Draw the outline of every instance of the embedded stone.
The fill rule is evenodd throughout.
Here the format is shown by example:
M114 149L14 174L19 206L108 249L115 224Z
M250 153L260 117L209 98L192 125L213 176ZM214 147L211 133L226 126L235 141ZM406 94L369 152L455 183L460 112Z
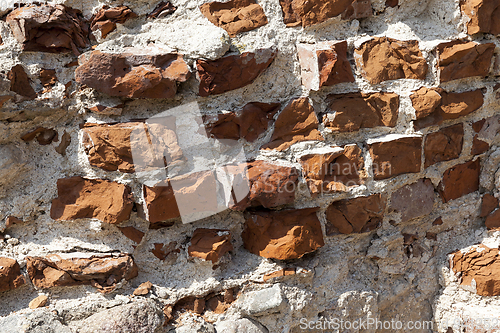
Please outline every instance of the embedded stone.
M62 135L60 144L56 147L55 148L56 152L63 156L66 156L66 150L69 146L71 143L71 135L65 131L64 131L63 135Z
M233 250L233 246L231 243L231 233L227 230L221 230L200 228L195 230L191 239L191 244L188 249L189 256L203 259L207 261L212 261L213 264L217 263L224 254Z
M113 115L117 116L121 115L125 106L124 102L119 104L109 104L111 105L98 104L87 109L96 114L105 115Z
M40 127L22 136L21 139L26 142L29 142L35 139L36 139L39 144L42 145L48 145L52 143L53 142L57 142L58 140L58 134L56 130Z
M386 0L385 3L386 7L397 7L399 4L399 0Z
M282 293L281 286L278 284L276 284L271 287L259 290L246 293L241 296L237 303L242 312L251 315L258 316L271 313L279 312L281 307L284 303L284 299Z
M244 87L254 82L260 74L261 74L270 66L277 54L277 52L271 49L259 49L254 52L248 52L237 55L231 55L215 60L205 60L199 59L196 63L200 80L199 95L204 97L221 94L226 92Z
M391 135L375 140L368 140L370 154L372 158L374 178L376 180L386 179L407 173L417 173L421 171L422 137L412 136L406 136Z
M46 91L50 90L51 87L55 85L58 81L56 74L56 71L53 69L41 69L39 76L40 81L44 87Z
M375 194L367 197L360 197L352 199L346 199L334 202L326 209L326 217L327 221L326 232L327 236L341 234L364 233L377 229L382 223L386 205L386 197L380 194Z
M159 169L181 163L185 160L183 153L178 144L176 130L175 117L164 117L151 120L147 123L136 122L113 124L92 124L88 123L84 125L82 143L91 165L107 171L118 171L130 173L152 169Z
M280 0L280 4L282 9L285 24L289 27L300 26L306 27L323 22L331 18L341 15L341 19L348 20L370 17L372 14L371 0L314 0L310 1L302 0Z
M442 89L438 88L421 88L409 96L416 111L416 120L414 125L417 130L434 125L440 125L446 120L456 119L467 115L477 110L483 105L484 101L483 93L479 90L470 91L459 93L448 93Z
M123 24L129 19L138 17L129 7L123 5L111 8L109 6L105 5L96 13L91 17L90 27L92 31L101 31L102 38L106 38L108 34L115 30L117 23Z
M308 253L313 252L324 246L323 234L319 220L316 214L318 208L306 208L308 209L273 211L258 211L249 214L245 224L245 228L242 234L242 238L246 249L252 253L266 258L282 260L297 259Z
M233 186L234 189L248 189L248 193L241 193L246 195L230 208L235 210L242 211L251 207L256 207L273 208L293 203L295 200L295 191L298 185L298 180L299 174L297 169L290 167L283 167L259 160L247 163L248 164L233 169L228 167L229 174L241 174L242 168L246 168L246 176L240 177L241 179L236 179Z
M284 151L296 143L304 141L324 141L324 139L318 128L319 123L313 107L310 103L308 98L299 98L290 102L279 115L275 123L275 128L272 136L270 142L262 147L262 149L275 149L279 151Z
M391 197L390 209L395 212L401 214L401 222L405 222L418 217L430 214L432 211L434 203L434 187L432 183L429 179L421 179L414 183L403 187L402 187L394 192Z
M62 5L54 5L42 4L40 5L31 5L15 9L7 15L6 21L12 30L14 36L23 46L23 51L35 51L55 53L72 52L76 55L80 55L79 49L86 48L90 43L88 37L88 26L82 14L79 10Z
M402 41L386 37L377 37L365 42L356 50L354 55L356 63L362 74L370 83L375 84L388 80L407 79L415 79L424 80L427 74L428 66L419 48L418 40Z
M350 64L347 58L347 41L340 41L338 42L322 42L315 44L298 44L297 48L301 70L302 83L306 89L318 91L322 86L330 86L345 82L354 82L354 78Z
M174 241L168 244L158 243L154 243L154 249L151 250L151 252L156 257L161 260L166 260L167 258L174 259L179 252L180 254L180 250L181 249L177 248L177 243Z
M500 116L494 116L474 123L472 125L474 133L472 145L471 154L476 155L482 154L489 150L491 144L500 134Z
M200 6L200 9L203 15L213 24L227 31L230 37L234 37L238 34L256 29L268 23L267 18L261 6L254 0L231 0L227 2L212 2L206 3Z
M204 116L205 127L208 135L220 140L238 140L242 137L249 142L254 142L260 135L266 131L273 120L274 115L278 112L281 105L280 103L261 103L256 102L245 105L241 111L220 114L213 116Z
M159 182L153 186L143 186L144 207L146 214L146 218L150 223L150 229L163 226L162 222L181 217L185 220L194 221L217 213L219 210L216 193L217 193L217 180L214 172L208 171L202 171L200 172L190 173ZM196 217L191 216L193 213Z
M475 289L474 292L482 296L496 296L500 295L500 278L498 278L500 273L500 261L499 250L495 248L490 248L484 245L472 248L465 252L461 250L454 253L450 262L451 267L455 273L460 273L461 279L461 285L467 287Z
M2 292L11 290L16 289L25 284L25 279L21 272L18 262L14 259L4 257L0 257L0 292Z
M18 218L14 216L8 216L5 223L5 227L6 229L16 224L22 224L23 222L23 220Z
M320 194L326 193L346 191L350 187L363 184L367 175L364 169L364 161L361 150L356 144L351 145L347 145L342 148L332 152L317 154L310 154L300 157L300 162L302 166L302 173L307 183L312 196L315 197Z
M147 18L151 18L153 19L166 17L166 16L171 14L175 12L177 8L177 7L173 6L170 1L161 1L155 8L151 13L147 15Z
M399 95L392 93L347 93L349 94L328 95L328 103L327 114L323 116L323 122L326 127L334 131L345 132L359 131L362 128L371 128L380 126L395 127L398 119L399 101Z
M56 220L71 220L85 218L95 218L106 223L117 224L129 219L134 203L130 187L122 184L100 179L87 179L78 176L67 178L57 180L58 197L52 201L50 216Z
M188 80L191 73L182 55L174 54L155 54L155 50L148 51L129 48L124 53L118 54L93 51L83 59L81 65L75 70L75 80L79 83L111 96L117 97L140 98L173 98L177 92L177 84Z
M118 228L122 233L125 236L133 241L138 244L141 243L142 240L145 234L141 231L133 227L118 227Z
M495 44L491 43L481 44L474 42L457 40L449 42L442 43L437 46L438 58L438 67L441 82L445 82L464 78L477 76L484 77L488 75L495 48Z
M30 301L29 306L30 309L35 309L43 307L47 304L48 300L48 297L44 295L41 295Z
M455 159L459 157L462 151L464 134L463 124L462 123L444 128L436 132L427 135L424 144L424 152L425 160L424 167L426 168L436 163Z
M461 197L465 195L479 190L480 161L478 158L477 160L464 163L453 167L449 169L444 173L443 178L438 187L438 190L444 203Z
M149 281L142 283L139 287L134 290L133 295L138 296L146 296L151 290L153 286L153 284Z
M14 92L18 94L31 100L35 99L38 96L31 85L31 81L24 69L22 65L18 64L11 68L11 69L8 73L7 77L10 81L10 91Z
M489 215L487 217L485 221L485 225L488 230L492 230L495 231L500 230L500 209L497 209Z
M499 206L499 202L497 198L492 195L488 193L487 193L482 197L482 202L480 214L479 216L481 217L485 217L489 215L492 212Z
M275 280L288 276L292 276L296 274L296 269L294 268L285 268L271 273L265 274L263 277L264 282L266 283L269 281Z
M37 288L44 289L55 287L65 286L86 285L90 284L105 293L113 291L118 283L123 279L130 280L138 275L138 269L132 257L128 254L109 255L95 254L83 254L77 257L71 257L72 254L52 254L45 257L26 257L27 263L27 272L32 282Z
M467 25L467 30L468 34L485 33L490 33L496 35L500 34L500 23L497 18L500 17L500 3L495 0L465 0L460 2L460 6L463 14L469 18Z

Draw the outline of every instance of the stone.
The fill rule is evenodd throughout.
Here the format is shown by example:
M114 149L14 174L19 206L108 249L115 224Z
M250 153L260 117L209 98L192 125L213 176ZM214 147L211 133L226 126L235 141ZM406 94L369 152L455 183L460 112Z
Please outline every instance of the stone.
M27 272L32 282L36 288L45 289L54 287L84 285L90 284L102 292L107 293L115 290L116 286L122 279L129 280L138 276L138 269L132 257L128 254L115 254L111 255L95 254L82 254L78 257L74 254L54 254L43 257L26 257L27 263Z
M500 230L500 209L497 209L489 215L487 217L485 221L485 225L488 230L496 231Z
M56 313L56 311L43 308L35 311L28 311L24 314L14 313L0 320L0 325L2 328L2 333L72 333L74 332L67 326L61 323L61 319Z
M56 152L63 156L66 156L66 150L69 146L71 143L71 135L65 131L64 131L63 135L62 135L60 144L56 147L55 148Z
M295 199L295 191L298 185L298 180L299 174L298 170L292 167L284 167L268 163L268 162L258 160L234 168L228 167L229 174L234 174L236 178L233 185L233 189L242 191L247 188L249 191L241 194L246 195L229 208L239 211L243 211L249 208L261 207L268 208L273 208L294 203ZM237 176L242 173L242 169L246 169L243 176ZM237 200L242 195L236 196Z
M476 160L457 165L445 171L443 178L438 187L438 191L442 198L443 203L459 198L465 195L479 190L480 160Z
M499 202L497 198L492 195L488 193L485 193L482 199L482 202L480 214L479 216L481 217L485 217L489 215L492 212L499 206Z
M259 323L252 319L246 318L243 318L235 320L226 320L217 322L215 326L217 332L236 333L268 333L269 331L263 326Z
M441 83L464 78L477 76L484 77L488 75L495 48L495 44L491 43L481 44L474 42L470 42L458 40L442 43L437 46L438 60L438 68Z
M319 122L313 107L310 103L308 98L300 98L291 101L283 110L279 115L275 123L275 128L272 136L270 142L262 147L262 149L274 149L280 151L284 151L296 143L306 141L324 141L324 138L318 129Z
M158 243L154 243L154 247L151 251L157 258L164 261L168 258L173 259L175 259L178 253L180 253L180 249L178 248L177 247L177 243L174 241L168 244Z
M374 179L379 180L385 179L408 173L417 173L421 171L422 138L415 136L388 136L387 138L368 141L369 151L372 158Z
M468 34L485 33L490 33L496 35L500 34L500 23L497 18L500 17L500 2L493 0L465 0L460 2L460 6L463 14L469 18L467 25L467 30Z
M264 282L266 283L270 281L288 276L292 276L296 275L296 269L294 268L285 268L271 273L265 274L263 278Z
M484 101L483 93L479 90L470 91L458 93L448 93L442 89L438 88L421 88L409 96L416 111L416 120L413 125L417 130L434 125L440 125L446 120L456 119L467 115L477 110L483 105Z
M14 259L4 257L0 257L0 292L3 292L19 288L20 287L25 284L25 279L21 272L18 262Z
M364 168L364 161L361 150L356 144L345 146L340 150L327 153L302 155L299 159L302 166L302 174L306 181L312 196L315 197L320 194L326 193L347 191L349 187L355 186L363 184L367 175Z
M474 123L472 125L474 133L472 134L474 135L472 145L471 154L475 155L479 155L484 153L489 150L491 142L494 142L496 138L500 135L500 116L493 116Z
M22 43L24 51L34 51L55 53L72 52L76 55L80 55L79 49L86 48L90 43L88 37L89 29L82 14L79 10L68 7L64 5L56 5L42 4L40 5L31 5L15 9L7 15L6 21L12 30L14 36L18 42Z
M44 295L41 295L30 301L29 306L30 309L35 309L43 307L47 304L48 300L48 297Z
M354 53L356 64L365 79L374 84L380 83L384 81L402 79L412 79L425 80L428 69L428 65L419 48L419 44L417 40L402 41L386 37L377 37L363 43Z
M173 6L170 1L161 1L155 8L152 12L147 15L147 18L152 19L162 18L173 13L177 10L177 7Z
M257 316L279 312L279 311L284 303L284 298L282 294L281 286L278 284L276 284L271 287L265 289L254 291L249 292L242 295L237 302L239 307L243 313L250 315Z
M428 134L425 139L424 146L424 152L425 160L424 167L426 168L438 162L447 161L459 158L462 151L464 136L464 131L463 124L461 123L455 125L443 128L436 132Z
M197 59L196 64L200 81L199 90L199 95L204 97L221 94L226 92L244 87L251 84L270 66L277 54L276 50L268 49L258 49L253 52L247 52L240 54L227 56L214 60L209 60Z
M460 250L454 253L450 261L450 265L454 273L461 273L461 285L471 289L475 283L475 291L478 295L485 296L500 296L500 280L498 277L500 273L500 269L499 250L495 248L489 248L483 244L470 249L465 252Z
M207 261L212 261L213 264L217 263L224 254L234 249L231 243L231 233L227 230L223 230L200 228L195 230L191 239L191 244L188 248L188 256L200 258Z
M129 173L151 169L160 169L184 162L185 158L177 140L175 117L155 118L148 123L135 122L114 124L92 124L88 123L84 125L82 143L91 165L107 171L119 171Z
M58 134L55 130L42 127L38 127L38 128L22 136L21 139L26 142L29 142L35 139L36 139L39 144L42 145L48 145L52 143L53 142L57 142L58 140Z
M304 209L297 209L277 211L258 211L250 213L246 219L245 226L242 236L245 249L254 254L270 259L287 260L300 258L306 254L313 252L324 246L323 234L319 220L316 214L318 208L308 208Z
M122 233L125 236L133 241L138 244L141 243L142 240L145 234L145 233L133 227L129 227L131 226L127 227L118 227L118 228Z
M156 183L154 186L144 186L143 191L144 203L144 207L146 214L146 218L150 223L150 229L154 229L158 227L163 227L162 222L181 217L184 223L194 222L195 221L217 213L220 211L216 195L217 191L217 179L215 173L211 171L200 171L179 176Z
M83 320L75 325L77 333L93 333L97 332L116 333L132 332L137 333L151 333L159 331L163 324L163 317L162 308L156 301L149 299L141 299L127 304L118 306L101 311Z
M36 99L37 95L35 91L31 85L31 81L27 74L22 65L18 64L11 68L11 69L8 73L7 77L10 81L10 91L14 92L30 100Z
M94 218L106 223L117 224L129 219L134 203L130 187L119 183L100 179L87 179L77 176L73 177L61 179L57 180L58 197L52 201L50 215L52 219L61 221L88 218Z
M23 220L18 218L14 216L8 216L6 220L5 227L6 228L8 228L16 224L22 224L23 222Z
M346 82L354 82L354 78L351 66L347 58L347 48L348 46L346 41L339 41L335 42L322 42L315 44L308 44L298 43L297 48L301 70L302 84L306 89L318 91L322 86L330 86Z
M227 31L230 37L234 37L238 34L256 29L268 23L267 18L261 6L254 0L231 0L227 2L217 2L217 1L205 3L199 7L203 15L213 24Z
M41 69L39 74L39 78L41 83L44 87L45 91L49 91L51 87L53 87L58 81L56 74L56 70L52 69Z
M433 210L435 193L434 192L434 187L432 183L429 179L419 179L418 181L400 188L391 194L391 202L389 207L391 211L401 214L401 222L406 222L412 219L430 214Z
M362 128L372 128L380 126L395 127L398 119L399 103L399 95L392 93L383 93L353 93L334 95L329 95L327 99L328 106L327 112L323 117L323 122L325 126L333 131L344 132L351 132L360 130Z
M134 290L133 295L138 296L146 296L151 290L153 286L153 284L149 281L142 283L139 287Z
M399 0L386 0L385 3L386 7L397 7L399 4Z
M351 20L369 17L372 15L371 0L314 0L310 1L302 0L280 0L280 4L282 9L285 24L289 27L300 26L305 27L321 23L331 18L341 15L341 18Z
M434 226L438 225L442 225L443 223L443 221L441 217L439 217L431 224Z
M139 50L127 47L123 53L105 53L98 51L93 51L84 57L80 65L75 72L75 81L113 97L144 98L160 99L172 98L176 95L178 83L187 81L191 74L188 66L184 60L182 55L169 53L159 53L155 50L148 51L148 49Z
M370 196L351 199L346 199L334 202L326 209L326 217L327 221L326 232L327 236L341 234L364 233L377 229L382 223L386 205L386 197L380 194L375 194Z
M273 120L274 115L278 112L281 105L280 103L263 103L253 102L245 105L242 110L236 112L232 112L210 116L209 114L204 117L205 128L209 136L221 140L238 140L242 138L249 142L254 142L260 135L266 131Z
M88 110L96 114L103 115L113 115L117 116L122 115L123 109L125 106L124 102L119 104L116 104L111 106L107 106L102 104L98 104L94 106L88 108Z
M26 158L23 152L17 145L10 144L8 145L0 145L0 189L4 188L8 188L7 184L8 185L16 179L20 175L26 170L25 166L27 162Z
M123 5L111 8L105 4L98 12L93 15L90 21L90 25L91 31L95 31L100 30L102 38L106 38L108 34L116 29L116 24L122 24L130 19L138 17L129 7Z

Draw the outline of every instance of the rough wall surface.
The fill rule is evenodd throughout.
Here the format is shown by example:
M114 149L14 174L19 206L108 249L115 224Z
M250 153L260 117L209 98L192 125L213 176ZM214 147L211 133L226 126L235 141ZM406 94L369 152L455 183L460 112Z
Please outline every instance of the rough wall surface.
M0 3L0 299L0 332L409 332L408 322L421 322L421 332L497 332L500 328L500 206L500 81L499 0L233 0L229 1L185 0L76 1L58 0L51 3ZM404 326L326 327L328 319L352 323L369 318L386 323L397 320Z

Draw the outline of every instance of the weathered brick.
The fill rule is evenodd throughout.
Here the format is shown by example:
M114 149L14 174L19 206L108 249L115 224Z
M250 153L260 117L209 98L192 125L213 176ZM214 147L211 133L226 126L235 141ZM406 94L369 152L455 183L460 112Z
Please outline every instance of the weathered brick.
M370 83L374 84L389 80L404 79L417 79L424 80L427 74L428 66L419 48L418 41L414 40L402 41L386 37L377 37L363 43L360 47L356 49L354 55L357 66L363 75Z
M484 77L488 75L495 47L494 43L481 44L474 42L457 40L449 42L442 43L437 46L438 58L438 67L440 75L440 81L445 82L470 77L479 76Z
M318 208L307 208L309 209L273 211L255 212L248 215L242 237L245 248L252 253L263 257L282 260L297 259L324 246L323 234L319 220L316 214Z
M386 137L368 141L369 149L373 163L373 171L375 180L385 179L406 173L415 173L420 172L421 168L422 141L422 137L416 136L410 136L390 135Z
M58 197L52 201L50 216L56 220L71 220L85 218L95 218L103 222L115 224L128 220L134 204L131 190L128 186L114 182L100 179L87 179L77 176L69 178L61 179L57 180Z
M381 225L386 205L386 199L384 195L380 194L376 194L366 197L360 197L352 199L347 199L333 202L326 210L326 217L327 221L326 230L327 236L335 235L340 233L343 234L362 233L374 230Z
M215 60L205 60L199 59L196 63L200 80L199 95L203 97L220 94L247 86L255 81L259 75L263 73L271 64L278 53L271 49L259 49L253 52L248 52L237 55L231 55Z
M480 215L478 216L482 217L486 217L487 216L496 209L498 208L499 204L499 202L497 198L492 195L488 193L487 193L483 196L482 201Z
M399 105L399 95L392 93L348 93L350 94L328 95L328 103L327 114L323 116L323 122L326 127L334 131L345 132L349 132L356 131L362 128L371 128L381 126L393 127L397 124Z
M500 116L496 116L487 118L472 124L474 132L471 154L478 155L488 151L490 147L490 143L494 141L495 137L496 139L500 133Z
M18 262L14 259L4 257L0 257L0 292L2 292L11 290L16 289L25 284L25 279L21 272Z
M424 152L425 160L424 167L428 167L438 162L447 161L458 158L462 152L464 133L463 124L462 123L444 128L436 132L427 135L424 144Z
M444 203L461 197L465 195L479 190L480 161L478 158L477 160L464 163L453 167L449 169L444 173L443 178L438 187L438 190Z
M314 197L320 194L333 192L346 191L348 187L359 185L364 183L364 179L367 175L364 169L364 161L361 149L356 145L347 145L327 153L309 154L300 157L300 162L302 166L302 173L308 185L310 192Z
M227 2L212 2L206 3L200 6L200 9L204 16L213 24L226 30L231 37L235 37L239 33L250 31L258 28L268 23L267 18L261 6L254 0L231 0Z
M495 35L500 34L500 23L498 19L500 16L500 3L495 0L465 0L460 2L462 13L469 18L467 25L467 31L469 34L484 33L490 33Z
M31 81L26 72L21 64L18 64L11 68L11 69L8 73L7 77L10 81L10 91L14 92L26 98L31 100L35 99L37 95L35 91L31 85Z
M340 41L338 42L323 42L315 44L298 44L297 48L301 70L302 83L307 89L317 91L324 86L330 86L345 82L354 82L354 78L350 64L347 58L347 41Z
M231 233L227 230L209 229L201 228L195 230L191 239L191 244L188 249L188 252L191 257L197 257L208 261L212 261L213 264L217 263L224 254L234 249L231 243Z
M434 187L432 183L429 179L421 179L414 183L403 187L395 191L391 196L391 200L390 209L393 211L401 214L401 222L405 222L418 217L426 215L431 213L434 205Z
M102 38L106 38L108 34L116 29L116 24L121 24L125 23L129 19L135 18L138 16L128 7L123 5L111 8L109 6L105 5L96 13L92 16L90 26L92 31L100 30Z
M416 120L413 124L417 130L434 125L440 125L446 120L456 119L467 115L479 109L484 104L484 97L481 89L459 93L448 93L442 89L438 88L421 88L418 90L414 91L410 98L415 109L416 113Z
M308 98L299 98L290 102L279 115L275 123L275 128L270 142L262 147L262 149L275 149L279 151L284 151L294 144L303 141L311 141L315 140L320 141L324 141L324 139L318 128L319 123L313 107L310 103Z

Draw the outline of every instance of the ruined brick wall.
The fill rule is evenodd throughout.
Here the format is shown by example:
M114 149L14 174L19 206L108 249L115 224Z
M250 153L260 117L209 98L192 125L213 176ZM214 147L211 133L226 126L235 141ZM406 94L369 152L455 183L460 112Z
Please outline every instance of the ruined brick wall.
M352 323L369 318L385 323L427 322L424 332L494 332L500 328L499 186L500 98L500 2L496 0L234 0L214 3L204 0L60 1L36 4L0 2L0 299L1 332L323 332L328 319ZM331 328L340 332L409 332L408 327L391 327Z

